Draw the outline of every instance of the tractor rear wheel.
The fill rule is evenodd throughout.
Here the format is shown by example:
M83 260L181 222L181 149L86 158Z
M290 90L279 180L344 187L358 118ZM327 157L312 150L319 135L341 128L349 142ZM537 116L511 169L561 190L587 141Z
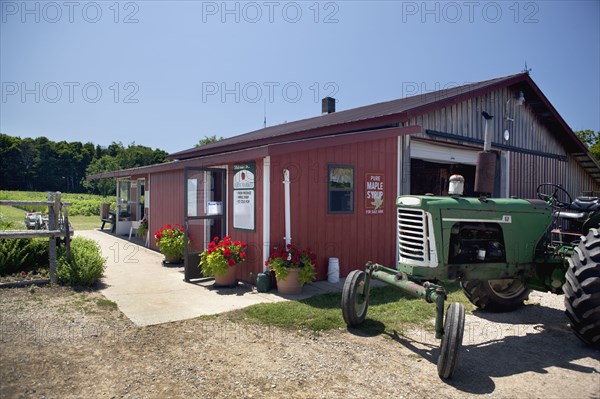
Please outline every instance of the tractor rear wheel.
M600 230L595 228L590 230L582 240L569 260L569 267L565 276L566 280L563 286L563 291L565 295L565 311L570 320L570 325L577 337L587 344L600 350Z
M528 298L530 291L519 279L500 279L498 280L474 280L461 282L461 286L468 299L476 306L481 309L493 312L505 312L514 310L522 306L524 301Z
M368 292L364 292L365 280L365 272L359 270L355 270L348 275L343 286L341 306L344 320L349 327L353 327L362 323L366 317L368 306Z
M444 323L444 333L440 348L440 353L437 364L439 376L444 379L451 378L456 367L460 348L461 348L463 339L465 315L464 308L460 303L452 303L448 307Z

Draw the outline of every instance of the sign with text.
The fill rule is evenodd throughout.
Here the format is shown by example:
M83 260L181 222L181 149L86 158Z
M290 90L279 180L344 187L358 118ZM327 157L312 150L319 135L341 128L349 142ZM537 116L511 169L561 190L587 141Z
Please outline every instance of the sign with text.
M248 162L250 163L236 164L233 165L233 226L235 229L250 230L255 230L255 176L256 166L254 162Z
M233 168L234 175L233 178L233 186L234 190L241 189L255 189L255 163L251 163L239 164L235 164Z
M371 215L384 214L384 173L366 173L366 200L365 204L366 214Z

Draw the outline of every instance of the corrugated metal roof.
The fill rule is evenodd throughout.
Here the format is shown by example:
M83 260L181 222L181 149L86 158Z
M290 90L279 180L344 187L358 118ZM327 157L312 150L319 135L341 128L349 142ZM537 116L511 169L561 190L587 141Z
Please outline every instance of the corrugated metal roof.
M465 85L438 91L421 94L405 98L388 101L351 109L268 127L240 135L207 145L175 153L170 155L170 159L185 159L227 151L230 147L242 144L247 147L262 145L267 140L271 140L292 134L368 120L401 114L414 110L450 100L459 97L474 95L481 90L491 89L497 86L513 84L525 79L527 74L522 73Z
M524 91L528 104L553 133L561 137L566 148L576 157L577 161L600 183L600 165L581 142L535 83L526 72L417 95L405 98L373 104L273 126L246 133L214 143L171 154L168 158L178 161L190 160L239 151L244 151L283 142L377 128L388 127L424 113L429 110L443 107L449 104L484 94L498 88L512 86ZM129 171L153 171L182 166L174 164L152 166ZM119 175L125 175L127 171L119 171ZM98 175L90 178L102 177Z

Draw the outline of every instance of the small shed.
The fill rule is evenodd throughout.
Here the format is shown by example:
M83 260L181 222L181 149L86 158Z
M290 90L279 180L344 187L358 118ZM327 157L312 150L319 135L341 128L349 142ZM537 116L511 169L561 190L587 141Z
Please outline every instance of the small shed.
M249 282L261 271L272 249L288 239L299 246L311 248L317 255L317 279L326 279L328 258L339 258L342 277L370 260L394 266L397 256L395 197L404 194L446 194L449 176L458 172L465 177L466 194L473 193L476 157L483 145L484 111L495 117L488 121L492 133L492 149L497 155L495 197L533 198L538 184L548 182L560 184L574 196L600 192L600 166L526 72L453 88L337 112L331 99L324 100L322 115L254 131L207 145L171 154L172 162L90 176L89 179L116 177L118 182L118 205L122 215L116 233L129 233L129 222L147 217L151 234L151 246L156 247L152 233L163 225L178 223L184 226L192 244L186 255L185 280L198 278L198 255L213 237L228 235L248 243L248 260L238 268L238 279Z

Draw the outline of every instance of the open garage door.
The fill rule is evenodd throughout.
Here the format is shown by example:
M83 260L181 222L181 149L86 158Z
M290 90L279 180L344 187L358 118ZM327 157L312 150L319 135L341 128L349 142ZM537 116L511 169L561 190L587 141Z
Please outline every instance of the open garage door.
M448 195L448 178L454 174L461 174L465 179L465 196L473 196L477 156L477 151L473 150L434 144L415 140L411 142L411 194L422 195L429 193L436 195Z

